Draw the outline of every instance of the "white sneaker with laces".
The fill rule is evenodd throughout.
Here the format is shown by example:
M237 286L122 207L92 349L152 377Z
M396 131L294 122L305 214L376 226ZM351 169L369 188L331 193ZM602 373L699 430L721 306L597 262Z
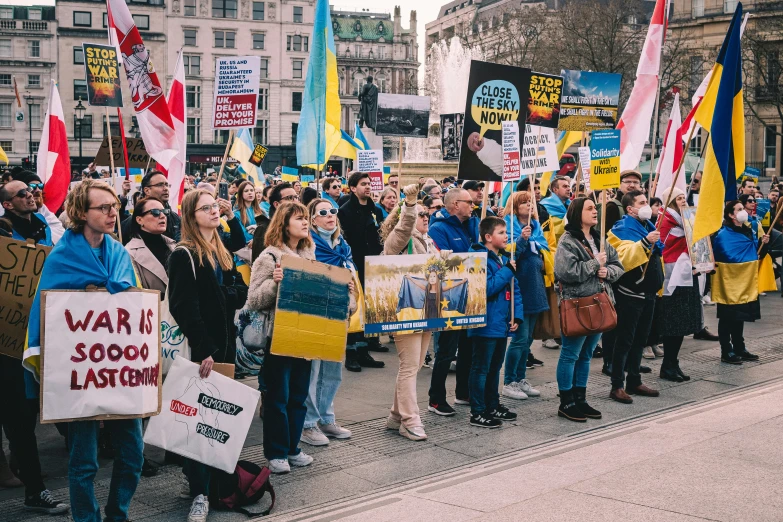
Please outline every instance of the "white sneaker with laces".
M512 399L523 400L528 398L528 396L522 389L518 387L517 383L512 383L503 386L502 393L503 397L511 398Z
M405 425L400 425L399 431L400 435L409 439L413 441L417 441L426 440L427 436L422 426L408 427L403 426Z
M559 349L560 345L553 339L548 339L543 342L543 346L544 348L553 349Z
M209 511L209 503L207 499L203 494L199 494L193 501L187 520L187 522L205 522Z
M339 440L342 439L349 439L352 435L351 431L345 428L344 428L335 422L334 423L324 424L319 425L321 432L328 437L331 437Z
M464 400L456 398L454 400L454 404L457 405L470 405L470 401L468 400Z
M517 388L523 392L530 397L538 397L541 395L539 390L533 388L529 382L525 379L516 383Z
M656 358L656 356L651 346L645 346L643 349L642 357L645 359L649 359L651 360Z
M328 439L318 426L307 428L303 429L300 441L313 446L325 446L329 444L329 440Z
M269 461L269 468L272 473L277 474L282 474L290 472L290 467L289 463L287 459L273 459Z
M313 457L300 450L299 454L295 455L289 455L288 460L291 466L302 467L309 466L313 461Z

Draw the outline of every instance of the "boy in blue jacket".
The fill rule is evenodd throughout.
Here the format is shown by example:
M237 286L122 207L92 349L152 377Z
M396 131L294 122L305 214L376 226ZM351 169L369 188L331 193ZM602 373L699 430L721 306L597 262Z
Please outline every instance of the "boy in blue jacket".
M499 375L504 359L509 332L515 332L524 319L523 305L518 285L515 276L516 265L514 260L503 255L508 242L506 225L503 219L491 215L480 222L479 231L482 243L473 245L470 251L487 252L486 290L487 308L487 326L468 330L468 336L473 340L473 357L469 381L471 413L470 425L488 428L498 428L503 420L515 420L517 415L499 403ZM511 310L512 288L513 284L514 316L511 319Z

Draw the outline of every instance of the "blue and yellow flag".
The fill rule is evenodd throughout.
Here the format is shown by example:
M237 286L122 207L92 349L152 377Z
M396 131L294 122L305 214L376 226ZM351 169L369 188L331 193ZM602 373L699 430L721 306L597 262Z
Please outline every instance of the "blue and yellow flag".
M541 205L545 207L550 216L548 220L542 224L543 235L547 240L551 251L553 255L556 250L558 242L565 230L565 217L567 209L566 206L558 196L552 194L540 201Z
M240 174L244 179L252 178L255 186L255 180L263 180L263 171L258 167L249 161L255 147L252 137L249 130L245 128L238 131L230 150L230 155L239 161L240 165Z
M630 271L647 263L650 257L651 246L662 252L664 244L660 241L653 246L643 241L649 233L655 230L655 225L650 221L643 223L633 216L625 215L614 225L607 235L607 240L616 251L625 271Z
M711 280L712 300L720 304L732 305L749 303L758 299L759 291L759 262L757 252L757 243L754 239L727 227L723 227L714 238L712 243L716 265L715 272Z
M427 289L428 283L426 279L417 277L406 276L402 282L398 297L398 305L396 311L398 321L411 321L425 319L431 319L439 317L460 317L465 315L468 301L468 288L467 279L454 280L450 279L441 283L441 292L438 298L438 302L433 304L433 309L438 311L436 317L427 317L428 308L426 301L428 296Z
M321 171L343 138L340 126L341 106L340 101L336 54L328 0L318 0L316 6L313 32L311 40L311 48L296 143L298 164Z
M695 120L709 131L702 180L692 239L696 242L720 229L723 219L724 203L737 198L736 179L745 169L745 139L742 79L741 34L742 4L738 3L727 34L713 68L710 83L695 115Z
M370 145L360 128L358 121L355 122L354 135L354 140L362 145L361 149L368 150L372 149Z

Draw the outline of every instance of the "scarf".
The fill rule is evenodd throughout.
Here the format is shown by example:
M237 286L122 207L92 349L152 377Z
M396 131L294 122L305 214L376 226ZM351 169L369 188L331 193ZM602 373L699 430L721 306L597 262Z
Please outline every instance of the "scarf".
M540 203L547 210L551 217L556 217L562 220L565 216L567 211L567 204L562 201L557 195L551 193L551 195L541 200Z
M168 266L167 264L171 252L161 234L151 234L144 231L140 231L140 237L153 255L164 268Z
M344 240L342 235L338 236L337 244L333 247L317 233L310 233L315 245L315 252L316 260L329 265L347 268L354 270L355 266L352 258L351 249Z
M537 220L531 218L530 225L532 230L531 235L528 241L535 244L536 248L549 251L549 245L542 231L541 226ZM517 237L513 240L518 241L522 230L527 224L520 222L518 216L514 216L515 221L514 224L514 235ZM512 216L507 214L504 218L507 228L507 230L510 234Z

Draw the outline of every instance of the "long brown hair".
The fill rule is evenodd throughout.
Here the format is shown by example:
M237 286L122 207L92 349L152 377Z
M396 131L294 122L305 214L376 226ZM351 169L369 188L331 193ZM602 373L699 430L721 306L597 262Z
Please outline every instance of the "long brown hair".
M215 261L216 257L221 268L225 271L231 270L233 266L233 258L223 244L216 229L211 240L207 241L201 233L196 220L196 214L198 202L201 196L208 196L214 199L214 195L204 189L194 189L185 194L181 204L181 240L179 244L196 253L200 267L205 265L205 258L212 268L216 268Z
M289 222L292 217L303 216L307 219L309 215L307 208L299 202L285 202L277 208L271 221L268 226L264 239L264 243L267 247L272 246L279 248L287 247L290 237L287 230ZM310 249L313 248L313 242L309 234L307 237L300 240L296 247L297 250L306 248Z
M262 214L258 199L255 195L255 186L248 181L244 181L238 186L236 201L236 207L240 215L240 220L244 226L248 225L250 221L248 214L248 208L253 212L253 217ZM244 190L248 186L252 187L254 191L254 199L249 206L244 199L243 194Z

